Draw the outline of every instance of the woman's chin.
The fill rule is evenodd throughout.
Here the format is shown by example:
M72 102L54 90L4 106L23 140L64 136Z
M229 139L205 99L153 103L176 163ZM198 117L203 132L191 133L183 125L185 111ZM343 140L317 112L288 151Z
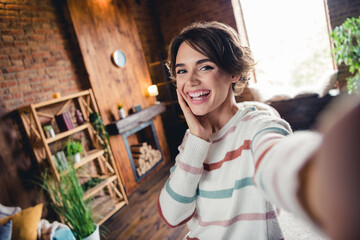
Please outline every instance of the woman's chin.
M192 113L196 116L200 116L199 117L203 116L207 114L208 113L200 109L191 109Z

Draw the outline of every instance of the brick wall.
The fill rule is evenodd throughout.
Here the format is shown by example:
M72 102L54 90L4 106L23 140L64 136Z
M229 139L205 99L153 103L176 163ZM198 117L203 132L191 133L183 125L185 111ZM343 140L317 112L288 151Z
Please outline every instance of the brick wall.
M55 91L65 95L89 88L89 82L72 26L68 22L67 13L63 11L63 7L57 1L49 0L0 0L0 134L0 203L10 206L15 205L24 208L32 206L41 201L41 196L32 183L34 175L39 176L38 166L33 157L31 148L21 129L21 122L16 111L18 107L50 99ZM46 214L47 208L42 211Z
M231 0L204 0L192 1L189 5L189 1L183 0L174 1L158 0L155 1L159 20L160 26L164 39L165 47L167 47L173 37L178 34L181 29L195 21L207 21L216 20L228 24L236 29L236 24L232 6Z
M86 77L78 46L74 42L71 27L66 21L63 13L62 6L50 0L36 0L30 1L10 0L8 1L0 1L0 64L1 68L0 79L0 96L1 108L7 112L27 104L38 102L52 98L53 92L59 92L63 95L75 92L90 86Z

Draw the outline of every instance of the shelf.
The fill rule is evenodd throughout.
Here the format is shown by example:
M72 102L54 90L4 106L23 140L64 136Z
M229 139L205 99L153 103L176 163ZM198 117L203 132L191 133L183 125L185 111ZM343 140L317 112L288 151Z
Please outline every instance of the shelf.
M142 124L147 122L159 115L166 110L165 104L163 103L158 103L160 104L155 104L138 112L132 114L123 119L109 123L106 127L107 132L111 135L115 135L122 134L135 128L136 128Z
M103 150L96 149L94 150L89 151L87 156L82 158L81 162L75 164L75 169L80 168L82 166L103 155L106 152Z
M36 110L36 108L40 108L45 106L52 105L57 103L64 102L64 101L76 98L87 95L91 94L89 90L85 90L75 94L58 98L43 102L35 104L33 104L33 106Z
M94 186L84 193L83 199L96 198L102 197L106 201L106 205L101 204L96 207L100 209L100 213L95 209L90 209L97 218L97 224L101 224L118 210L129 202L128 201L121 180L121 176L114 160L111 149L106 141L106 147L89 121L87 116L94 112L99 113L92 90L88 89L71 95L39 103L26 106L19 109L19 113L25 129L33 149L35 156L40 165L46 159L47 159L55 179L60 182L60 175L55 163L52 158L56 149L64 148L65 142L59 142L60 146L55 148L55 142L61 140L66 140L66 138L85 130L88 133L81 136L87 140L84 141L95 148L87 152L80 162L74 164L74 168L78 169L82 167L84 171L89 170L95 176L99 176L101 182ZM85 123L69 130L57 133L54 137L46 137L43 128L42 123L40 118L45 117L54 120L54 116L62 113L66 111L73 111L74 107L84 116ZM76 176L81 177L83 171L79 171ZM53 146L49 146L52 142ZM93 161L94 165L90 165ZM103 189L107 191L100 191ZM112 206L108 207L110 203Z
M63 138L67 137L76 133L84 130L90 127L92 125L89 123L84 123L84 124L74 128L75 129L68 130L70 131L62 132L55 135L57 136L50 138L48 138L45 140L47 144L49 144L59 140Z
M110 183L117 179L117 176L115 175L108 177L105 179L100 183L94 187L90 189L84 193L84 198L85 200L91 197L97 193L97 192L101 190Z
M119 202L115 204L113 199L109 196L100 196L102 197L98 197L93 201L92 206L96 211L96 216L94 213L93 216L93 221L100 225L106 221L108 219L116 212L120 209L125 205L124 201Z

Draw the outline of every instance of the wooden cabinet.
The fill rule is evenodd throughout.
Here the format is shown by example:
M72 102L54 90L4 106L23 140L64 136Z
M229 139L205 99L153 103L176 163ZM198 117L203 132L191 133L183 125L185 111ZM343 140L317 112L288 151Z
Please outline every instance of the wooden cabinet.
M94 221L100 225L128 202L124 189L121 176L115 162L108 142L103 140L97 133L89 121L89 115L94 112L99 112L91 89L74 94L27 106L19 109L19 113L38 162L42 168L49 168L59 181L59 171L53 159L57 152L62 150L67 140L76 138L80 139L85 147L85 152L80 161L75 163L75 168L81 183L89 188L85 190L84 197L86 199L92 198L92 209ZM76 109L81 112L84 122L80 121L76 122L74 117L70 118L73 124L72 128L61 131L58 128L55 117L67 112L73 117ZM44 126L50 126L54 130L52 134L46 134Z

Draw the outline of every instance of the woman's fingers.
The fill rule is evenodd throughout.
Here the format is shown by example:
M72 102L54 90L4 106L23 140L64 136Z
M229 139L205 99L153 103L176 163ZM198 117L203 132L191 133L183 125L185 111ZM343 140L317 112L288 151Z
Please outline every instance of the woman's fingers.
M188 126L191 133L205 140L208 140L212 132L212 129L210 123L207 118L196 116L193 114L190 108L186 103L184 98L178 90L176 90L177 92L178 100L181 108L183 112Z

